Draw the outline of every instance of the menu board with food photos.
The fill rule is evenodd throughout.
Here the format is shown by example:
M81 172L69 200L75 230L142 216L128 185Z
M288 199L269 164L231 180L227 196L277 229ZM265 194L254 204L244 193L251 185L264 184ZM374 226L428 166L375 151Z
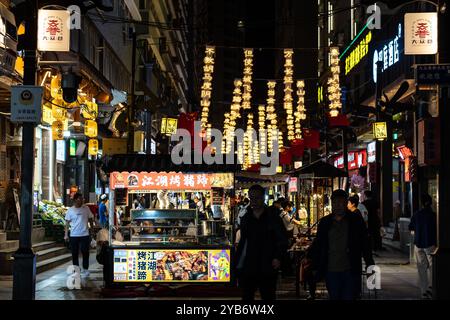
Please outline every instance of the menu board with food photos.
M206 282L230 282L230 249L200 249L193 250L189 249L185 250L141 249L114 249L114 282Z

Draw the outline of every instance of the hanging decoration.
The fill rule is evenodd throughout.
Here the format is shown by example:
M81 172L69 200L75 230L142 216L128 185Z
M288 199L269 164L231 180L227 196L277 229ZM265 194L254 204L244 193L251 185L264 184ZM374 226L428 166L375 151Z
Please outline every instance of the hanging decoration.
M298 80L296 84L297 88L298 101L297 104L297 110L295 114L295 139L302 139L301 121L306 119L306 115L305 100L304 95L305 97L305 89L304 91L305 84L303 80Z
M271 79L268 83L268 91L267 106L266 110L267 114L267 119L269 123L267 126L268 138L267 137L268 143L268 151L271 152L273 151L273 141L272 141L274 134L276 137L277 131L277 116L275 112L275 91L276 81L271 81ZM282 145L282 136L279 136L279 146L281 149ZM281 137L281 144L280 142Z
M244 137L244 157L245 155L244 164L244 169L248 169L251 165L255 163L254 158L253 136L253 117L254 117L252 113L249 113L247 119L247 128Z
M330 103L330 117L337 117L342 109L341 96L341 91L339 77L340 73L339 58L339 51L337 47L333 47L331 50L331 76L328 80L328 96Z
M287 129L287 137L289 141L294 140L295 136L294 132L295 126L294 127L293 106L293 100L292 95L293 91L292 87L293 83L293 55L294 51L291 49L285 49L284 52L285 63L284 66L285 70L284 71L284 108L287 115L286 119Z
M97 137L98 133L98 129L97 124L94 120L86 120L85 123L85 135L88 137L93 138Z
M63 122L60 120L54 120L52 124L52 136L53 140L63 140L64 138L63 129L64 129L63 125L64 126Z
M251 109L251 94L252 90L251 87L252 83L253 63L253 49L244 49L244 65L243 78L242 80L243 84L242 107L245 110Z
M229 117L229 121L228 130L225 134L227 142L226 152L227 154L231 152L231 147L234 142L234 132L236 128L236 119L240 117L240 112L242 97L242 93L241 89L242 85L242 80L237 78L234 82L233 98L231 106L231 111Z
M267 144L265 130L266 114L264 105L259 105L258 108L258 117L259 141L259 145L256 145L256 151L255 162L258 163L260 162L260 154L262 153L266 153L267 148Z
M206 129L207 127L209 111L211 103L212 82L213 78L212 76L214 69L214 63L215 47L211 46L207 46L205 52L204 65L203 69L204 73L203 80L203 84L201 88L201 102L200 104L202 108L201 121L201 128Z
M82 106L82 116L86 119L90 120L94 120L97 118L98 114L98 106L94 98L92 100L88 99L87 98Z
M52 76L50 86L50 93L52 98L54 99L58 99L62 100L62 93L61 82L60 78L56 75L54 76Z
M89 139L88 146L88 154L91 155L96 156L98 154L99 144L97 139Z
M225 113L224 127L223 134L222 143L222 147L221 149L223 154L227 153L227 147L228 135L230 123L230 113Z

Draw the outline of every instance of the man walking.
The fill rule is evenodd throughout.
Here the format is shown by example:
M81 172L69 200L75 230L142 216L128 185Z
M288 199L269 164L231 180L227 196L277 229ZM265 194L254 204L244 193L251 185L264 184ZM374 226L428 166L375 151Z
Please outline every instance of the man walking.
M422 298L427 299L432 298L432 259L431 255L434 251L437 243L437 226L436 215L431 208L432 202L431 196L427 194L422 194L421 199L423 208L418 211L412 216L409 228L410 231L414 231L414 235L415 255L416 259Z
M106 194L104 194L100 197L99 212L99 223L102 229L103 228L107 228L108 226L108 212L106 204L108 200L108 198Z
M73 265L79 266L79 251L81 251L83 258L83 268L81 272L81 276L85 277L89 276L89 248L90 244L89 223L93 224L93 215L89 208L83 204L83 195L77 192L73 197L74 205L68 209L65 218L66 222L65 231L65 241L69 240L68 230L70 225L70 243L72 254Z
M242 294L243 300L252 301L254 298L256 290L259 289L262 299L266 301L273 301L276 297L276 284L278 272L283 254L287 247L285 233L283 225L278 213L273 212L264 204L265 189L259 185L254 185L249 190L250 205L241 220L240 231L240 239L237 248L236 261L238 274L239 284L242 289Z
M365 201L363 201L363 205L367 208L368 213L368 217L367 222L370 239L371 246L373 251L383 250L382 249L381 226L381 221L378 215L378 205L376 201L373 197L373 193L369 190L364 191Z
M319 221L315 246L313 254L313 264L319 278L325 277L327 290L331 300L350 300L357 299L360 294L362 267L362 258L364 258L366 266L375 265L372 257L365 225L361 215L350 213L347 208L348 196L344 190L335 190L332 194L331 198L332 202L332 213Z

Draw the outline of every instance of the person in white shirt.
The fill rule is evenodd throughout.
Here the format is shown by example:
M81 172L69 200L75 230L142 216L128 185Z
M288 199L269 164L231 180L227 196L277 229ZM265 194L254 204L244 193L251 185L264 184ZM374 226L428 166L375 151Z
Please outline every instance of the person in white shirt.
M82 194L76 193L73 198L74 204L73 206L69 208L65 216L66 223L65 228L65 241L70 241L70 243L72 254L73 265L79 266L79 251L81 251L83 258L83 267L81 275L85 277L89 275L89 247L91 242L89 228L89 223L93 226L94 217L89 208L83 204L84 200ZM70 226L70 238L68 231Z

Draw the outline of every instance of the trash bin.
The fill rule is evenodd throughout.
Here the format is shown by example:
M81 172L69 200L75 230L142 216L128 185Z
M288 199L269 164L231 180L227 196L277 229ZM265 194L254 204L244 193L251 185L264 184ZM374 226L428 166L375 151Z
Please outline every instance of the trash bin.
M399 218L398 224L399 224L400 243L400 247L401 251L410 254L411 244L411 234L409 230L410 218Z

